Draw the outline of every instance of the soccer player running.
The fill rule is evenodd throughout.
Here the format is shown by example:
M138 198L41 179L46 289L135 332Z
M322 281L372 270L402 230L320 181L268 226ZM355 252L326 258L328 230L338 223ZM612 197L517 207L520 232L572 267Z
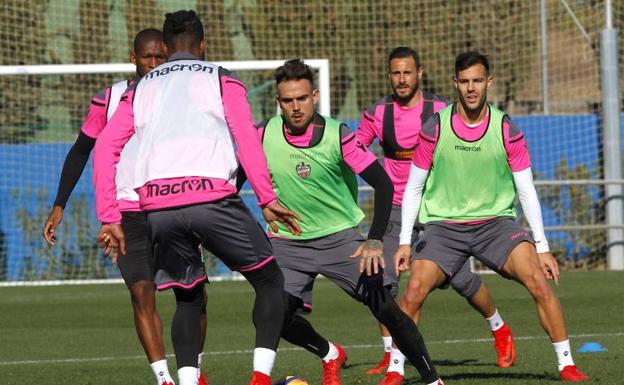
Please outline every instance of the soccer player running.
M416 245L409 283L401 301L402 308L409 312L410 307L419 306L429 293L456 273L471 254L494 271L525 286L535 300L541 324L553 343L561 380L573 382L587 380L587 376L579 371L574 364L559 300L548 284L547 279L560 280L557 262L550 252L544 231L540 205L533 182L529 156L523 134L504 112L487 103L487 92L493 82L487 57L477 52L467 52L457 56L455 63L455 84L459 102L445 108L432 117L421 130L403 199L400 245L394 257L398 270L407 270L411 253L412 229L417 218L424 226L424 231ZM515 219L514 201L517 195L532 232L532 237Z
M447 102L444 98L422 90L419 85L424 71L418 54L414 49L407 47L397 47L390 52L388 60L388 74L393 94L382 98L376 102L364 113L356 135L361 142L368 147L376 138L382 147L384 154L383 166L393 182L394 188L393 204L388 227L383 239L386 266L393 266L393 256L398 248L401 229L401 204L408 177L412 157L422 125L435 113L447 106ZM509 367L513 365L516 354L511 332L496 309L488 289L470 269L470 265L467 260L450 280L449 284L461 295L487 320L495 340L498 365L502 367ZM397 374L404 375L393 368L388 369L392 352L400 362L405 360L398 349L392 349L392 339L384 326L380 325L385 354L382 360L374 367L368 370L368 374L380 374L389 371L389 377L380 383L387 385L392 384ZM392 294L396 299L399 281L394 268L388 268L386 272L390 277ZM420 314L420 306L404 308L417 324ZM416 231L411 243L415 244ZM445 281L444 288L449 283Z
M205 47L203 25L194 11L180 11L166 14L163 29L163 38L168 61L147 74L123 96L117 111L96 142L94 156L94 176L98 217L103 223L99 238L108 251L125 254L125 235L120 223L120 206L115 198L116 184L115 170L122 147L135 135L138 146L133 183L138 192L141 209L146 212L155 258L155 282L158 289L173 288L177 305L172 324L172 340L176 356L179 385L197 384L200 319L205 300L203 286L207 279L198 247L200 243L224 262L230 269L239 271L255 288L256 298L253 313L256 336L251 385L270 385L270 376L283 323L283 276L272 255L271 245L263 231L236 193L235 180L239 161L247 171L267 221L283 220L291 231L299 232L294 214L278 203L272 188L260 142L256 134L244 85L225 69L203 60Z
M164 350L161 321L155 305L155 286L153 281L154 267L145 214L140 211L137 195L128 181L128 174L132 172L132 150L127 147L119 167L120 182L117 191L117 197L120 201L122 218L121 225L128 236L126 240L127 252L116 260L123 278L130 292L136 330L158 384L173 384L168 368ZM44 238L49 245L53 246L56 241L56 231L63 218L63 211L68 200L84 169L97 138L116 110L122 95L130 84L134 83L148 72L166 61L161 31L151 28L140 31L135 37L133 44L133 50L129 55L130 61L136 65L136 73L133 79L118 82L100 91L93 97L76 142L69 151L65 160L54 205L44 225L43 234ZM204 306L201 317L200 353L203 348L206 326L206 314ZM207 384L204 373L200 372L199 385ZM201 353L197 360L201 362Z
M317 333L310 323L296 312L303 304L304 293L311 288L311 283L319 273L332 281L352 297L365 303L377 319L388 327L396 343L418 370L427 384L442 384L430 359L423 339L413 321L402 312L390 293L387 278L381 271L384 265L382 240L387 224L391 206L393 188L390 180L372 153L368 152L346 125L315 113L315 106L319 99L319 91L313 87L313 74L310 68L299 59L292 59L275 71L277 99L282 110L282 115L271 118L262 129L263 144L273 184L279 200L301 215L302 234L289 234L283 225L277 224L279 232L269 229L275 257L279 264L285 279L286 315L282 337L294 344L304 348L321 358L323 367L323 385L341 385L340 370L347 358L343 349ZM362 238L357 227L365 215L357 205L357 173L375 189L375 201L374 216L367 241Z

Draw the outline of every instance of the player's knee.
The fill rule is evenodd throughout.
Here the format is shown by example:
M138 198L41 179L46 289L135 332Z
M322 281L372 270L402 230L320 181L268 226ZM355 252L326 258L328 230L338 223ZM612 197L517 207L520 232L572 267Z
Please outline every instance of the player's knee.
M550 298L553 294L553 293L542 271L538 270L533 272L524 280L524 284L533 297L539 300L544 300Z
M453 289L460 295L465 298L469 300L478 292L480 288L482 283L480 278L475 274L471 274L471 276L469 279L462 281L458 283L452 282Z
M174 291L175 296L177 305L180 306L195 307L199 309L204 308L205 299L204 290L203 284L188 290L175 288Z
M270 289L282 291L284 283L284 279L283 274L276 261L272 260L258 269L242 272L241 273L250 283L254 287L256 291Z
M418 311L427 297L430 289L426 287L421 280L416 277L412 277L409 281L403 296L401 300L401 307L405 310L410 314Z
M154 306L155 298L155 287L153 282L144 280L142 281L138 281L131 285L130 290L130 294L132 303L135 308L143 308L141 309L152 307Z
M301 307L303 302L301 299L294 296L284 291L283 293L284 305L284 325L286 326L290 324L293 320L299 307Z

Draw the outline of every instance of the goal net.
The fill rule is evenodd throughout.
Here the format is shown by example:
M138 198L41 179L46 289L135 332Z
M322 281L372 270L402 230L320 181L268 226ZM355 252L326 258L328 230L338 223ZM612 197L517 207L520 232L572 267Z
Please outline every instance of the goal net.
M129 75L107 69L102 73L71 72L60 74L34 74L35 68L13 66L126 63L133 36L142 28L161 28L164 13L180 9L196 9L206 28L206 57L212 61L259 61L295 58L328 58L327 71L319 70L319 87L323 75L332 88L322 89L323 112L346 122L356 130L363 110L390 91L387 75L387 53L396 46L405 45L418 49L425 72L422 87L454 101L453 64L456 54L468 50L480 50L489 56L495 84L488 99L508 112L527 138L549 241L561 263L569 268L606 269L608 249L623 239L607 240L607 230L623 226L607 223L608 212L605 186L622 183L605 177L605 150L601 56L601 32L605 27L605 0L416 1L401 0L315 1L148 0L139 2L82 0L68 1L50 0L34 2L7 0L0 10L0 34L4 43L0 49L0 161L0 281L35 281L118 277L116 269L102 259L93 239L96 230L89 166L70 200L57 245L51 249L43 246L40 231L56 190L62 162L78 131L90 97L100 89ZM248 86L256 121L275 114L274 92L270 69L237 70ZM621 31L624 26L624 2L612 1L614 27ZM372 213L370 189L362 189L360 200L367 213ZM619 38L619 56L622 63L624 38ZM618 69L621 90L624 73L621 64Z
M90 98L98 89L133 76L134 68L133 64L103 64L61 65L21 65L0 67L0 81L5 84L38 83L39 87L33 87L29 97L22 100L19 106L47 118L40 126L33 122L2 126L4 140L0 144L0 158L3 166L0 172L1 210L0 219L0 285L78 284L110 281L118 282L119 272L102 253L95 240L99 226L94 211L94 197L90 162L86 167L64 211L64 218L56 234L58 241L54 248L47 247L41 236L42 227L52 205L64 159L76 136ZM274 69L283 64L283 60L215 62L233 71L249 85L248 92L254 116L260 120L267 119L276 113L274 82L270 81ZM310 59L304 61L315 70L320 94L319 113L329 115L329 62L325 59ZM227 268L206 251L204 259L213 280L232 276ZM244 191L242 197L260 218L251 191ZM70 84L74 84L71 90L64 90ZM25 112L22 119L30 119ZM73 103L65 102L72 97ZM91 83L95 88L89 90Z

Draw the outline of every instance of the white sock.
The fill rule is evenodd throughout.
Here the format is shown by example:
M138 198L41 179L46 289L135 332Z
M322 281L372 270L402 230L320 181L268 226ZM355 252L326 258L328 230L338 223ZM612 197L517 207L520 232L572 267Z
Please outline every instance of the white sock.
M404 366L406 358L399 349L396 349L392 347L390 353L391 353L389 365L387 372L396 372L404 377Z
M558 362L558 370L561 371L565 366L574 365L574 362L572 357L572 353L570 347L569 339L559 342L552 343L557 356Z
M330 342L328 342L329 346L329 350L326 356L321 359L326 363L329 362L330 360L337 359L339 355L339 353L335 345Z
M383 343L385 352L388 353L391 351L392 343L392 338L391 336L385 337L387 336L382 336Z
M439 379L435 381L427 384L428 385L444 385L442 381L440 380L442 379Z
M150 364L150 366L155 376L157 381L157 385L160 385L166 382L173 384L175 384L169 372L166 358L162 360L156 361Z
M495 331L501 328L504 324L504 322L497 309L495 309L495 311L494 315L485 319L488 321L491 331Z
M179 369L177 373L178 375L179 385L198 385L198 368L194 367L186 366Z
M270 376L273 368L276 356L276 352L272 350L264 348L255 348L253 354L253 370L264 374Z
M199 378L201 373L201 369L202 355L204 353L199 353L198 356L198 378Z

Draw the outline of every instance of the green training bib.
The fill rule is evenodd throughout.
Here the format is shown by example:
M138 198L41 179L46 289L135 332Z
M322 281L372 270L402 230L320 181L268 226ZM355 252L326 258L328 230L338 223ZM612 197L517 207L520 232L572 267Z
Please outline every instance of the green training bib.
M455 134L452 123L454 107L450 105L439 112L440 124L439 135L434 154L432 166L425 187L418 220L422 223L434 221L472 221L503 216L515 216L514 204L516 191L504 144L502 127L505 114L493 106L489 105L489 121L485 132L481 138L471 142L463 140Z
M343 162L340 135L340 122L323 116L325 126L322 138L318 144L308 148L295 147L286 140L282 116L277 116L269 120L264 130L263 144L274 189L280 202L300 215L302 233L299 237L291 234L282 223L277 223L280 236L300 240L318 238L358 225L365 216L357 204L357 182L354 172Z

